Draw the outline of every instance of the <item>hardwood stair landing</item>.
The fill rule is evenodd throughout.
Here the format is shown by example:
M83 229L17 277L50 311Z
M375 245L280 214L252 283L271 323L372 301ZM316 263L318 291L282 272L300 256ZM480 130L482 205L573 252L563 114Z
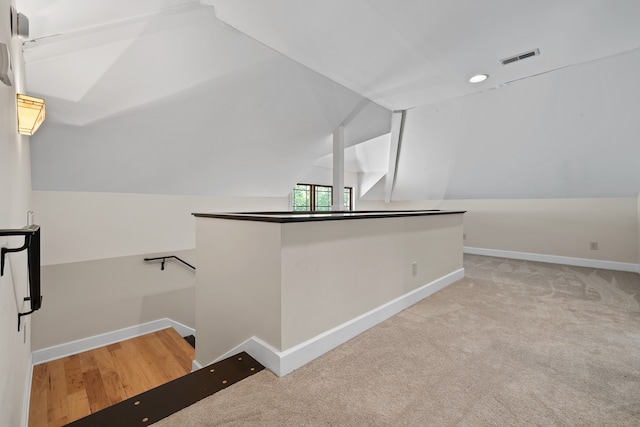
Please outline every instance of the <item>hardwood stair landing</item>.
M239 354L215 363L199 370L114 405L69 424L68 427L111 427L146 426L156 422L248 377L265 368L247 353L243 352Z
M34 366L29 411L29 427L59 427L190 373L195 355L194 349L172 328L162 330L73 355L40 364Z

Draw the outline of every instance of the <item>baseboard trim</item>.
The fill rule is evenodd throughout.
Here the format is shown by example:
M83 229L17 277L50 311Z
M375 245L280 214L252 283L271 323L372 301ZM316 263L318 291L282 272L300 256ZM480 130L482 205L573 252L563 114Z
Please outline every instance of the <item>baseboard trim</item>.
M551 255L532 253L481 248L471 247L464 247L464 253L496 257L542 262L594 268L640 273L640 264L626 263L591 259Z
M192 372L193 372L202 368L204 367L195 359L192 362Z
M25 395L23 401L22 422L21 427L28 427L28 422L30 401L32 380L33 372L33 358L32 354L29 354L28 364L27 367L28 371L27 376L25 387Z
M335 348L365 331L440 290L459 280L464 278L464 268L455 271L374 309L302 343L283 351L279 351L259 338L253 336L210 363L224 359L240 352L245 351L267 368L279 376L283 376L301 367L325 353Z
M182 336L195 335L194 329L173 320L166 318L153 321L90 337L38 350L32 352L32 365L35 365L93 349L167 328L172 327Z

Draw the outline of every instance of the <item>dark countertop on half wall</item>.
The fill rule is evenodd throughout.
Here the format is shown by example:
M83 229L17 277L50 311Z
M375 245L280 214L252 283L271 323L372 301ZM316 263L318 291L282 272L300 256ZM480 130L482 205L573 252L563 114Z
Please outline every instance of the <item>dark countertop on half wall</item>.
M407 217L437 215L463 214L467 211L431 210L414 210L382 211L325 211L303 212L299 211L263 212L241 212L219 213L192 213L197 217L266 222L281 223L306 222L320 221L380 218Z

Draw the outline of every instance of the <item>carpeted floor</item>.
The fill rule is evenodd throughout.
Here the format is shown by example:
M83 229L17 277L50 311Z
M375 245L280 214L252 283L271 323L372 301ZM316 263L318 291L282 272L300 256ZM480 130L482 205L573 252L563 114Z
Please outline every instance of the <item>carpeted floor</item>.
M157 423L155 427L226 426L514 426L518 425L561 426L640 426L640 274L466 255L464 279L428 298L283 378L264 371Z

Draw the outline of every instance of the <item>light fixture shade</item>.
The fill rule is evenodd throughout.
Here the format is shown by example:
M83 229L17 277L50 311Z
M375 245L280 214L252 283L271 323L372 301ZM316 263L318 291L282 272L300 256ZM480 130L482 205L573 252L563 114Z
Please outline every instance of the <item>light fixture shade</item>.
M21 94L17 94L18 133L25 135L33 135L45 119L46 115L45 106L45 101L42 99Z

